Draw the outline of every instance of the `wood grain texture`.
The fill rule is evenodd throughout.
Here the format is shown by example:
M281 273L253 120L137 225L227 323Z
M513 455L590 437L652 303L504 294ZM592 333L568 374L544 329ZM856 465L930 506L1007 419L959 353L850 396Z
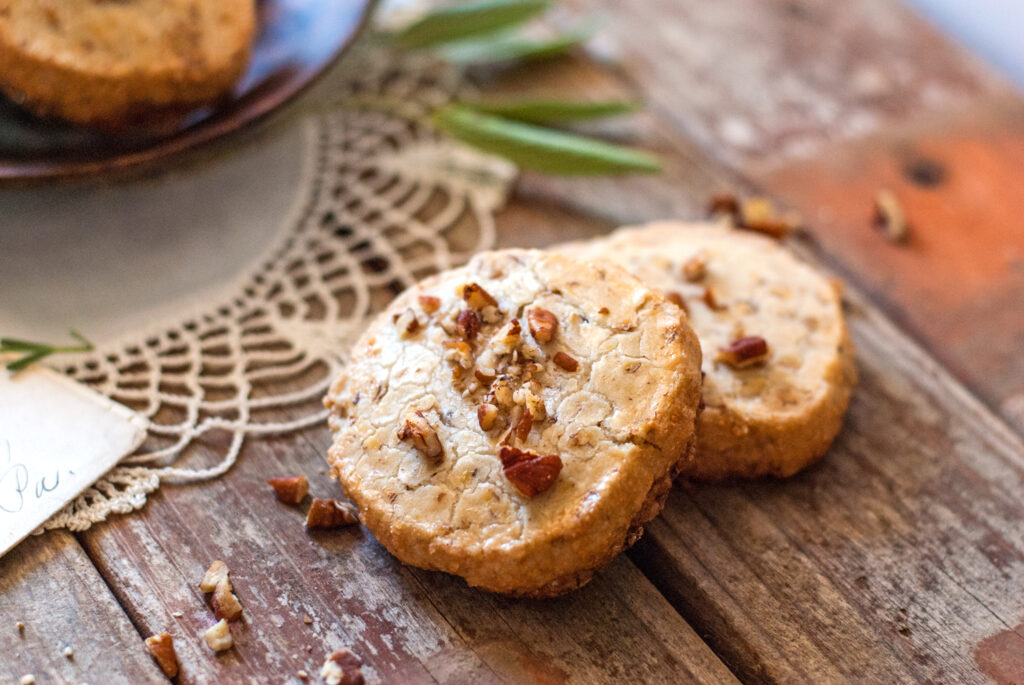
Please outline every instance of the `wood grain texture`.
M508 600L469 588L458 578L407 568L394 559L361 527L309 533L304 528L303 508L279 504L265 480L271 476L304 473L311 479L311 496L341 496L340 487L325 476L329 433L322 429L282 439L252 442L229 475L207 485L161 488L141 513L102 524L81 535L84 544L134 621L145 632L168 632L174 637L182 667L180 682L295 680L298 669L317 674L325 656L340 647L350 648L364 660L368 682L474 682L596 683L622 678L650 682L731 682L730 672L625 557L620 557L588 587L563 599L544 602ZM215 656L202 641L202 632L216 621L197 583L214 558L226 562L245 615L232 626L235 648Z
M0 681L15 683L24 675L33 674L39 683L66 682L96 682L129 684L166 681L149 656L140 637L73 536L65 531L54 531L41 536L30 536L0 560ZM64 650L70 646L72 658L65 657ZM21 632L16 625L19 621L25 625Z
M651 108L668 123L709 152L736 167L767 158L778 164L792 157L808 157L828 142L857 137L935 109L953 109L970 103L980 95L1006 89L1004 82L895 0L864 0L854 4L815 0L737 0L715 3L692 0L571 0L571 7L604 15L603 50L621 59L620 70L638 85Z

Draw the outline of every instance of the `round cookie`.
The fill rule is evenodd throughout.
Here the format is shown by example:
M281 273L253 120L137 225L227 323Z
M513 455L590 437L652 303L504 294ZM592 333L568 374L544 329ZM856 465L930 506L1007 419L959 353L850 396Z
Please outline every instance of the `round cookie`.
M664 222L622 229L603 239L553 248L579 258L610 261L626 268L648 285L683 303L703 350L703 409L698 422L696 459L685 464L681 476L701 480L720 480L735 477L790 476L823 456L838 432L856 379L852 346L843 317L839 291L832 281L803 263L775 240L724 225Z
M642 525L658 514L680 463L690 451L700 397L700 347L678 308L616 266L589 264L535 250L509 250L479 254L465 266L433 276L404 292L371 325L356 344L348 364L325 398L334 439L328 455L331 471L360 510L361 520L396 557L410 565L461 575L470 585L515 596L550 597L584 585L598 569L641 535Z
M213 102L230 90L246 68L257 27L255 0L120 0L112 3L93 0L0 0L0 90L42 115L57 116L76 123L114 128L142 121L178 117L200 105Z

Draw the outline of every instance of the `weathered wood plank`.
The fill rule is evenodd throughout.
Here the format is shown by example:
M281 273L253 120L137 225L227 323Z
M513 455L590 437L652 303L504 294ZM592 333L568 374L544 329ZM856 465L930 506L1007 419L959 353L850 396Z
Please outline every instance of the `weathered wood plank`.
M992 667L978 656L987 640L1002 635L1004 659L1024 648L1024 631L1014 630L1024 619L1024 535L1019 524L1024 514L1024 443L928 357L873 310L858 306L850 316L862 376L844 431L823 464L789 481L679 489L633 557L742 677L762 680L862 678L883 681L984 682Z
M850 273L940 359L1018 427L1024 431L1024 364L1019 363L1024 334L1024 263L1024 198L1020 177L1024 164L1024 102L1016 98L999 101L985 100L965 113L938 116L852 143L832 147L816 158L752 174L753 180L765 190L811 218L820 247ZM871 223L874 196L883 187L896 193L910 224L908 241L891 245Z
M302 472L310 477L312 495L340 496L338 485L326 479L324 457L330 435L321 429L282 439L251 443L233 471L219 481L190 487L164 487L141 513L107 522L81 535L84 543L134 621L143 631L167 631L174 635L182 665L181 682L287 679L299 670L317 672L325 656L338 647L349 647L364 659L370 682L544 682L595 683L627 678L650 682L730 682L733 676L624 556L584 590L556 601L514 601L469 589L460 579L403 567L362 528L306 533L301 510L278 504L265 481L270 476ZM234 625L235 648L217 657L202 642L201 633L215 620L196 584L212 559L223 559L231 569L236 591L245 609L244 622Z
M759 160L780 163L794 157L808 157L828 142L858 137L888 125L918 117L922 112L954 109L971 103L980 96L1007 89L1006 83L978 61L960 49L896 0L866 0L853 4L814 0L739 0L712 4L693 0L571 0L572 8L606 15L600 42L613 47L603 50L621 59L621 70L640 88L651 108L668 123L699 144L709 155L739 167Z
M166 681L150 658L142 640L71 533L61 531L28 538L0 560L0 680L15 683L24 675L33 674L38 682L96 682L134 684ZM66 648L73 650L70 658L63 653ZM17 628L18 621L24 624L23 631Z

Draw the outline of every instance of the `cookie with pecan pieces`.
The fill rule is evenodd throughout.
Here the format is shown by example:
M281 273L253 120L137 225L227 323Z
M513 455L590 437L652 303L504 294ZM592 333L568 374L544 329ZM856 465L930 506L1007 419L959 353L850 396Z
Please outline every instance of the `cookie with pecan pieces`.
M327 457L332 471L360 511L360 519L393 554L405 563L460 575L472 585L510 595L540 597L554 596L584 585L597 570L640 536L643 525L660 511L672 479L693 438L701 383L699 343L676 307L618 267L592 265L534 250L512 250L479 254L466 266L431 277L402 294L374 321L354 347L349 364L325 398L335 439Z
M856 378L852 346L842 312L840 290L834 281L812 269L774 239L721 225L662 222L640 227L623 228L600 240L559 246L553 249L581 259L606 260L624 267L686 310L690 324L700 339L703 352L703 408L698 422L696 458L683 466L682 476L695 479L718 480L734 477L789 476L822 457L839 431Z

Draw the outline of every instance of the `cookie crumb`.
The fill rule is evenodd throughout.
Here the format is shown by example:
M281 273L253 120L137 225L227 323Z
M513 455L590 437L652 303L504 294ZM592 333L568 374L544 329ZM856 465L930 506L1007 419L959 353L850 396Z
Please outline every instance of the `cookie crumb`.
M216 652L224 651L233 647L233 641L227 620L221 619L220 621L208 629L204 634L204 638L209 648Z
M179 611L174 611L173 613L172 611L172 616L176 618L179 618L183 616L183 612Z
M68 659L73 659L74 652L72 648L70 646L66 646L63 651L63 655Z
M36 681L34 675L30 674L26 674L21 677L19 681L21 685L35 685Z
M304 670L301 669L296 672L296 676L302 680L307 680L309 676L309 674Z
M362 660L350 650L342 648L331 654L326 660L322 668L320 675L327 685L363 685L364 679L361 670Z

